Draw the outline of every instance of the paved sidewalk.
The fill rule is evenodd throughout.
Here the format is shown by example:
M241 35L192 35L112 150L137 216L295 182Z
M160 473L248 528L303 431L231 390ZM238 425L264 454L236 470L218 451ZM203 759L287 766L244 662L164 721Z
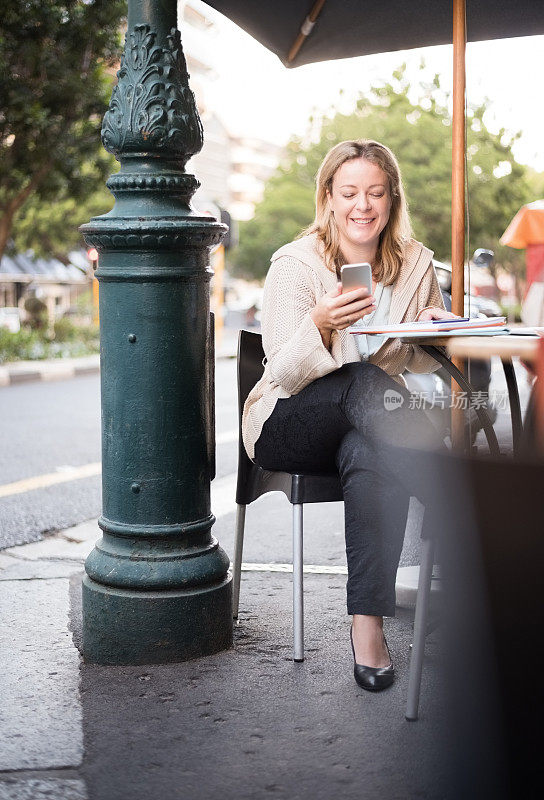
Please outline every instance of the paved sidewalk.
M266 563L268 549L249 541L242 581L240 617L233 650L182 664L138 667L103 667L83 664L77 649L81 639L80 584L84 561L99 533L95 519L35 543L12 548L0 553L0 612L4 621L0 651L0 673L4 677L3 710L0 719L0 800L120 800L278 798L295 799L444 798L448 769L444 756L444 719L437 643L430 637L423 681L422 715L419 723L406 723L404 713L411 621L407 613L388 623L388 638L399 676L394 686L382 695L369 695L354 684L345 603L345 566L327 563L320 552L309 552L324 566L308 568L305 580L306 661L296 665L291 659L291 578L284 565ZM289 521L289 506L276 494L256 503L248 524L260 523L260 538L269 543L279 518ZM221 517L220 540L230 554L232 547L233 514ZM341 525L341 506L333 503L320 509L332 521ZM320 523L317 515L307 514L308 535ZM278 560L286 560L281 546Z

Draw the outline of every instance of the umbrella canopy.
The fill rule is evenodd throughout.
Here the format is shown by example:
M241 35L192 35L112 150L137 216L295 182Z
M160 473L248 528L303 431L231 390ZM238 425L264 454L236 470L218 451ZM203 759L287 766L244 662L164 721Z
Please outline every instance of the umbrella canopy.
M260 2L253 0L205 0L207 4L228 17L274 53L285 65L298 66L314 62L450 43L452 39L452 0L420 0L416 3L408 3L404 0L382 0L382 2L364 3L359 0L328 0L316 3L311 0L274 0L270 2ZM467 26L467 41L473 41L532 35L544 33L544 4L539 0L466 0ZM304 24L307 31L306 40L290 65L288 55ZM317 18L314 26L304 23L309 15Z
M517 213L508 226L500 240L501 244L515 248L522 249L532 245L540 245L544 244L544 200L538 200L531 203L524 205Z
M501 244L520 249L526 248L526 267L527 289L536 280L541 280L544 273L544 200L537 200L522 207L510 223L500 240Z

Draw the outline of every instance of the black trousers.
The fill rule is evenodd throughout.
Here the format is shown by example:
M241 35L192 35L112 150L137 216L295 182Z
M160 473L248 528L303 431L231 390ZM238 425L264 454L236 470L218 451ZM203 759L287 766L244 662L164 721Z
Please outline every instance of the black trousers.
M418 496L424 503L428 501L415 459L415 448L436 449L444 445L425 412L410 407L408 391L379 368L367 362L349 364L311 383L298 394L278 401L255 446L255 459L262 468L308 473L331 473L336 467L340 475L344 495L346 547L348 571L347 592L347 614L395 616L395 579L403 543L410 495Z

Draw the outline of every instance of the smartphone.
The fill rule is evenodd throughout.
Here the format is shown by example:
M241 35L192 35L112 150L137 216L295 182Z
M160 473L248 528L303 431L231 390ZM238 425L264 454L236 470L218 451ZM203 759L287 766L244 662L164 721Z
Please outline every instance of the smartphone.
M341 267L341 273L342 291L348 291L363 287L367 289L370 295L372 292L372 269L370 263L366 263L346 264Z

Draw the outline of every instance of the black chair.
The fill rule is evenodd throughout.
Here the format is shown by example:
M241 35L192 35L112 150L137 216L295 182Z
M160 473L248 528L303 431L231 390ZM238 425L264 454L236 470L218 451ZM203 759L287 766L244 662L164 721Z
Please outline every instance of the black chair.
M250 460L242 443L241 424L243 407L251 390L262 376L264 370L263 363L265 357L260 334L243 330L239 333L238 353L239 450L236 498L237 508L233 568L233 617L237 618L238 612L245 516L246 506L264 494L275 491L283 492L293 507L293 591L294 661L304 661L303 606L303 505L307 503L343 501L343 492L338 474L296 474L265 470Z

